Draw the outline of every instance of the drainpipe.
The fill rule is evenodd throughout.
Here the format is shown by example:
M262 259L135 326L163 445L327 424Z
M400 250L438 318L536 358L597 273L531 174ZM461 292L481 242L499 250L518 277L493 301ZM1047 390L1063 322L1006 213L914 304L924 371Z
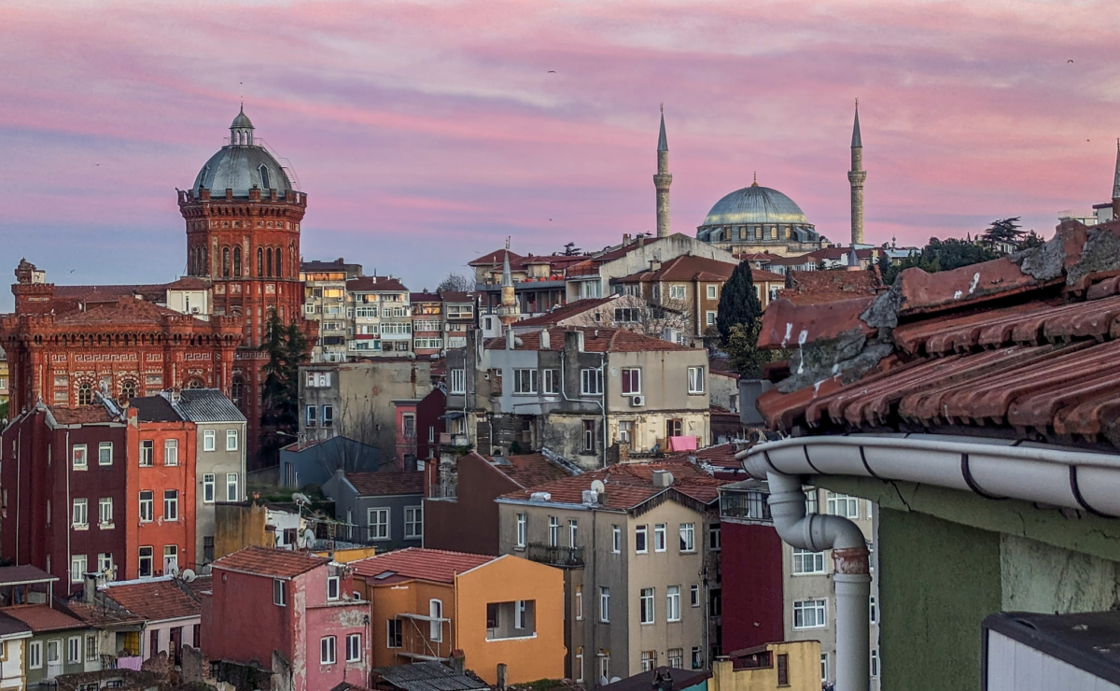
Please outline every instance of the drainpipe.
M863 533L855 523L843 517L817 514L806 515L805 497L800 477L769 472L767 476L770 492L769 502L774 525L782 540L796 548L817 552L831 549L833 554L836 601L836 691L863 691L869 688L869 600L870 594L869 553Z

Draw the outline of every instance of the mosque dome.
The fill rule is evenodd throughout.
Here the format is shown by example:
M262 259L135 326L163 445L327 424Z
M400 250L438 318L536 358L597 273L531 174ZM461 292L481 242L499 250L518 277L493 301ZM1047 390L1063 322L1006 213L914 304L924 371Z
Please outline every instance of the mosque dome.
M770 244L799 246L803 244L818 245L822 240L799 206L789 197L778 190L761 186L755 181L752 185L732 192L721 198L711 209L697 232L698 239L714 243L726 243L730 246Z
M288 175L284 168L268 150L254 142L253 125L242 109L232 123L230 129L230 143L224 146L209 159L200 171L193 185L193 191L197 197L201 188L209 189L214 197L221 197L230 188L234 197L247 198L252 188L257 187L267 199L269 189L276 189L278 197L284 197L286 193L294 190Z

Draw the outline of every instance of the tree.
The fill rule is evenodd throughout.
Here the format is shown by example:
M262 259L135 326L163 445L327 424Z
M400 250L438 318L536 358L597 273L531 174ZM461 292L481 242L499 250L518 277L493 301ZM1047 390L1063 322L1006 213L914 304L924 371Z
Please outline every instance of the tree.
M898 274L908 268L918 267L929 273L963 267L997 258L1000 256L997 252L980 244L952 238L943 241L933 237L919 254L907 257L897 264L884 265L880 263L883 280L888 284L893 283Z
M274 309L269 314L264 342L260 346L261 351L268 353L269 361L262 369L266 374L263 389L259 458L265 466L278 463L279 449L297 438L298 426L298 384L299 366L308 360L308 343L295 320L286 327Z
M468 292L474 290L475 286L475 282L465 275L459 274L452 272L437 286L437 293L450 292Z
M574 242L568 242L564 246L563 256L574 256L579 254L582 250L576 247Z
M759 320L763 310L753 279L751 265L744 261L737 266L723 288L719 304L716 323L722 343L726 346L731 334L731 327L737 324L742 324L752 327Z
M731 327L730 335L724 348L731 367L743 377L749 379L756 379L762 376L763 367L769 362L787 358L788 354L782 351L761 350L757 348L758 335L761 329L761 318L752 324L736 324Z
M1037 247L1041 247L1046 241L1032 229L1019 244L1019 249L1025 249Z
M1017 246L1024 234L1019 223L1021 217L1012 217L993 221L981 236L981 241L988 245L994 251L1003 245L1013 245Z

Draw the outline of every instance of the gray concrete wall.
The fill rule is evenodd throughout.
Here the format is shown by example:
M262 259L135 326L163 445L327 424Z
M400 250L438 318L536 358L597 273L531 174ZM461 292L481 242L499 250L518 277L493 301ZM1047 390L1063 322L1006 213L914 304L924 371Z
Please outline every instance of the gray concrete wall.
M227 502L226 473L238 473L238 495L233 501L241 501L246 495L246 422L231 423L198 423L196 446L196 561L200 564L205 563L204 556L205 537L214 538L216 533L215 502ZM204 476L213 473L215 482L214 502L206 502L203 489ZM238 450L227 451L226 434L229 429L236 429L238 433ZM207 429L215 433L215 451L205 451L204 439Z

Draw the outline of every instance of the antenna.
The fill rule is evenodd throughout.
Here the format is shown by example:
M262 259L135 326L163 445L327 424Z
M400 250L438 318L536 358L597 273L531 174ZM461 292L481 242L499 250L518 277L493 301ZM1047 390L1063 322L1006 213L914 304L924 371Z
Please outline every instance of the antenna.
M243 81L239 81L239 96L242 112L243 110L244 100L244 96Z

